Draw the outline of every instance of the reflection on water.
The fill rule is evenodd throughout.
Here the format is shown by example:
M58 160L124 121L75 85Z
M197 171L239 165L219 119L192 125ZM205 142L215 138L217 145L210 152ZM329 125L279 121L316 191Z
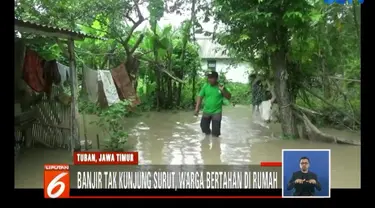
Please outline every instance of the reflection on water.
M125 124L129 129L129 145L132 150L139 152L139 164L258 164L262 161L281 161L281 149L312 149L316 148L331 149L332 167L332 187L360 187L360 147L311 142L304 140L282 140L276 139L281 131L278 125L273 124L265 126L251 120L250 107L237 106L225 109L222 125L222 134L220 138L214 138L201 134L199 124L201 118L193 116L192 112L182 112L178 113L162 112L147 113L141 117L127 119ZM59 162L64 163L71 161L71 155L68 151L54 150L32 150L22 156L16 165L16 187L41 187L43 164ZM96 129L98 127L88 125L88 137L94 140L96 134L104 134ZM360 135L340 131L340 136L360 137ZM87 116L88 120L95 118Z

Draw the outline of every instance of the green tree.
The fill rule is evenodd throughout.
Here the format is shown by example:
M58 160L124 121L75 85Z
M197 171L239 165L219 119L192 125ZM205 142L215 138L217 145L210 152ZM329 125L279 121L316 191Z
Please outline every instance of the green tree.
M265 1L259 0L239 1L213 0L213 9L216 21L225 26L225 31L219 31L214 35L220 43L227 46L232 53L244 60L250 60L258 70L264 71L273 83L277 101L279 105L280 117L283 132L287 136L298 137L294 108L298 94L306 94L306 90L320 99L327 105L333 106L335 111L340 111L340 114L348 115L329 101L331 84L326 80L330 76L338 76L337 69L347 72L350 71L344 67L337 67L338 63L344 63L350 59L350 64L359 63L359 48L357 32L349 36L341 35L344 19L350 19L350 23L346 22L346 31L358 31L357 6L343 6L339 5L331 6L324 5L321 1L296 1L292 0L282 1ZM324 93L326 98L322 98L311 90L311 85L315 85L313 89L320 88ZM359 66L355 65L356 74L359 75ZM344 55L342 52L348 49L352 51ZM335 56L332 50L336 50L339 56ZM354 115L349 115L355 121Z

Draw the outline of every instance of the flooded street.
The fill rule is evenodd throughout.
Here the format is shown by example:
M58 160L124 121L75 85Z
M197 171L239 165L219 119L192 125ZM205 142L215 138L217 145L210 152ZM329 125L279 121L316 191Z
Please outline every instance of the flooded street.
M125 124L129 129L129 140L126 149L139 152L139 164L258 164L262 161L281 161L281 149L312 149L316 148L331 149L332 188L360 188L360 146L330 144L311 142L304 140L280 140L279 136L281 131L279 125L275 124L264 126L254 123L251 119L250 106L236 106L224 108L222 127L222 135L218 138L207 137L202 134L199 126L200 118L193 116L193 112L155 112L145 113L141 116L127 119ZM34 149L26 152L17 161L15 169L15 185L19 188L41 188L43 184L43 163L72 163L71 152L60 150ZM87 125L88 137L96 144L96 134L100 133L95 125ZM360 137L360 134L346 133L341 130L339 136ZM86 116L86 123L90 122L93 116ZM330 132L329 128L324 131Z

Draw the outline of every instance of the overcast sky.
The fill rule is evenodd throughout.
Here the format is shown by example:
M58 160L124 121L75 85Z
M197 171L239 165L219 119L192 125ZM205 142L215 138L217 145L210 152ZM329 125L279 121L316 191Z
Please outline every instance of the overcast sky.
M174 28L178 28L182 23L185 20L190 19L190 15L191 15L190 11L186 11L184 14L180 15L175 14L171 13L167 13L165 12L163 17L162 17L158 23L158 25L162 27L167 25L169 24L173 26ZM204 23L200 22L203 27L205 31L213 31L214 25L212 22ZM142 5L140 5L140 9L144 17L149 17L149 14L146 3ZM148 21L144 21L143 24L138 27L138 30L143 30L144 28L149 26Z

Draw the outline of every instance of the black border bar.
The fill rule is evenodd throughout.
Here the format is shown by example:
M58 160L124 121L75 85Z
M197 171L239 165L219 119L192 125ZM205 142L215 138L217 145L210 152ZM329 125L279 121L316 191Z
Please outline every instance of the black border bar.
M210 196L254 196L254 198L257 196L281 196L281 189L262 189L256 190L252 189L248 190L238 190L240 189L232 190L209 190L211 191L197 189L191 190L184 190L176 191L172 194L170 191L166 192L166 190L137 190L137 192L126 192L126 190L119 190L115 193L116 190L75 190L71 190L71 196L108 196L109 199L111 195L112 196L129 196L130 199L132 195L133 196L137 196L137 198L141 198L141 196L145 196L145 198L152 196L160 196L161 198L164 196L173 196L177 197L180 196L185 198L197 196L201 197ZM331 198L336 198L338 197L343 198L348 197L353 200L356 197L362 198L363 194L361 193L361 189L331 189ZM44 193L43 189L14 189L15 196L22 198L40 199L44 199Z
M171 189L70 189L70 196L281 196L282 192L281 189L181 189L177 190Z

